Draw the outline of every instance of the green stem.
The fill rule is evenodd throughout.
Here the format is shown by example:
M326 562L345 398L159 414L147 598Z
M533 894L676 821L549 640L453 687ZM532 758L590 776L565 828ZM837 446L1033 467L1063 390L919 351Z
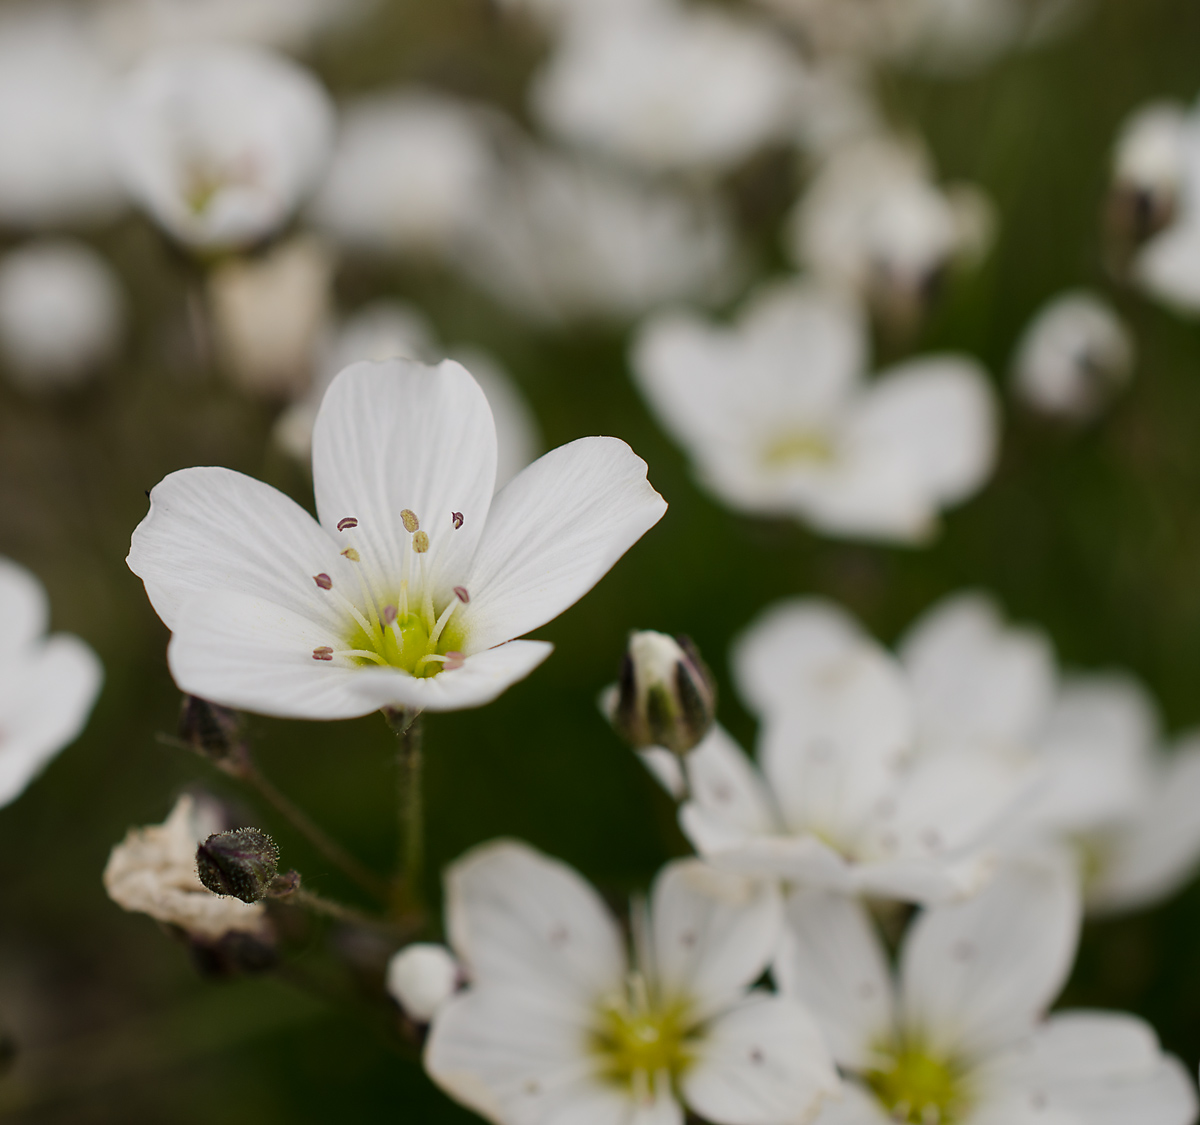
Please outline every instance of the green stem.
M398 868L398 890L401 903L411 909L419 908L423 902L422 876L424 864L424 817L422 783L422 725L419 712L389 711L384 713L398 737L397 768L398 830L399 857Z

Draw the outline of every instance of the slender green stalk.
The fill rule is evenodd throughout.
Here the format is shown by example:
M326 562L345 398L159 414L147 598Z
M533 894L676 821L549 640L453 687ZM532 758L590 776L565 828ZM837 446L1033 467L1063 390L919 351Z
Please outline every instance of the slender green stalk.
M397 880L400 902L409 909L419 909L423 902L422 876L424 864L424 835L422 725L419 712L387 711L385 716L398 737L397 770L398 841L399 849Z

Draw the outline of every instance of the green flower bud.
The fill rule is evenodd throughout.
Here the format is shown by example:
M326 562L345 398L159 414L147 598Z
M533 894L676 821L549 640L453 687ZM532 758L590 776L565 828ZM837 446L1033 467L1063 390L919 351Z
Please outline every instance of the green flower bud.
M682 756L698 744L710 730L715 719L716 697L715 682L691 641L685 637L675 638L656 631L631 632L609 718L618 733L636 749L660 746Z
M197 848L197 874L206 888L218 895L235 897L248 904L258 901L270 895L276 877L280 851L270 836L256 828L248 827L211 835Z

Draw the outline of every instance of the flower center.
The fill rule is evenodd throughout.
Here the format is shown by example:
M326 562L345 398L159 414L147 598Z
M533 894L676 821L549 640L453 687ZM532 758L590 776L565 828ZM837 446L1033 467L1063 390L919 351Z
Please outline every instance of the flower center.
M952 1066L935 1058L918 1047L905 1047L889 1057L890 1066L867 1072L864 1076L868 1085L894 1121L916 1125L955 1125L963 1120L967 1109L961 1074Z
M453 618L456 610L470 599L464 587L456 587L444 605L435 604L431 588L430 537L420 526L415 514L406 509L401 515L403 525L410 538L399 578L387 578L354 544L350 534L358 525L357 519L348 516L337 524L349 544L341 553L353 566L357 585L347 591L336 587L329 573L312 576L315 583L344 613L346 623L338 644L320 646L311 652L314 660L364 666L392 667L422 679L459 667L465 659L462 650L466 633ZM461 515L453 513L452 530L462 526Z
M661 1076L672 1083L678 1079L693 1059L694 1035L682 1004L658 1005L650 998L644 977L639 973L631 973L628 981L627 994L604 1005L593 1033L592 1046L600 1061L603 1074L611 1080L636 1091L649 1092Z
M828 434L816 429L797 429L782 433L768 442L762 456L764 464L769 468L780 468L829 465L835 458L835 450L833 442Z

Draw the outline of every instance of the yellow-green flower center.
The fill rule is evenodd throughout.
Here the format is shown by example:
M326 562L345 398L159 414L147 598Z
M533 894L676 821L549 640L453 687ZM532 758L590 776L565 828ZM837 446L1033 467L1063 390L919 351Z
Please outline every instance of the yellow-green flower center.
M864 1076L868 1085L894 1121L916 1125L956 1125L964 1120L967 1104L962 1075L956 1067L933 1056L921 1048L906 1047L890 1055L887 1065L868 1072Z
M345 639L349 659L360 665L390 666L401 669L417 677L425 678L437 675L444 667L446 654L462 651L463 636L452 620L446 623L438 635L436 620L431 624L436 640L431 637L431 626L419 612L410 612L402 616L398 615L389 625L377 612L367 619L368 630L358 620L352 620L352 626ZM385 606L383 613L390 616Z
M835 449L829 435L814 429L799 429L782 433L767 444L763 454L763 462L769 468L785 468L805 465L814 466L829 465L835 458Z
M661 1075L673 1084L693 1061L694 1029L689 1023L684 1006L677 1004L658 1005L649 997L644 980L638 973L631 977L628 997L602 1007L592 1041L592 1047L607 1078L625 1087L649 1089Z

